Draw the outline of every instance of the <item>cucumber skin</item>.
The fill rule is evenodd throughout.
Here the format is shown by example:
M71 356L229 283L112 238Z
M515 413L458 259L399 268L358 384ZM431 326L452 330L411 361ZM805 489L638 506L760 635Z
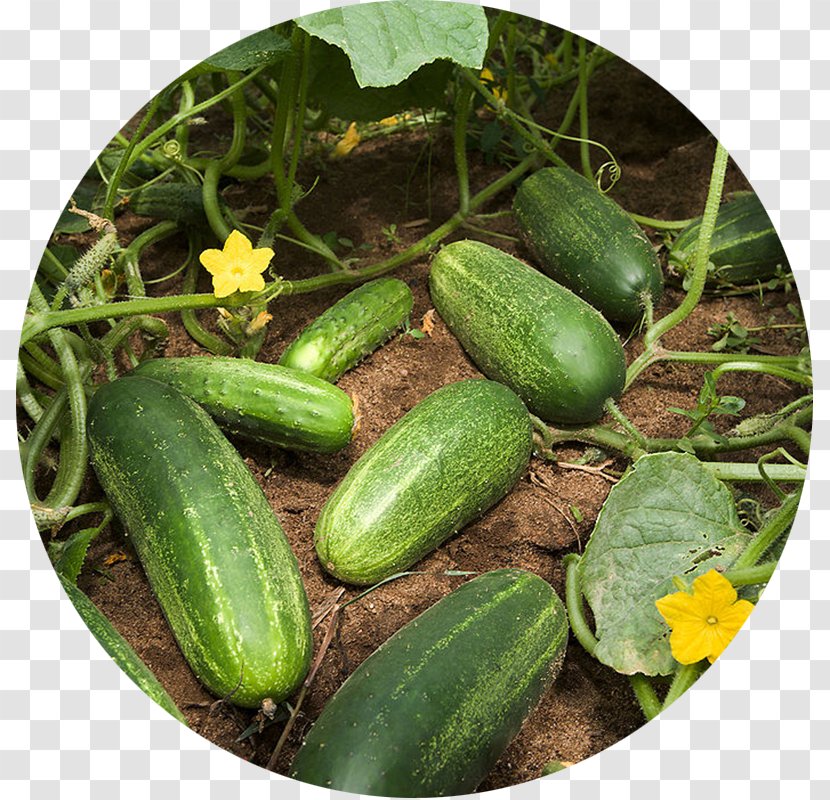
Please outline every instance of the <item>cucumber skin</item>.
M158 219L171 220L183 225L195 227L199 229L210 229L205 210L200 186L181 183L160 183L148 186L133 194L130 199L129 207L135 214Z
M617 203L599 192L595 185L572 170L564 168L544 168L529 176L518 189L513 206L514 214L524 242L543 272L578 295L613 321L635 323L642 317L641 295L648 291L656 304L663 292L662 272L654 249L642 230Z
M328 788L355 793L397 797L422 797L472 793L487 775L556 676L563 660L568 638L567 614L559 597L543 579L523 570L503 569L484 574L461 586L393 635L354 672L325 707L296 756L288 775L293 778Z
M77 586L64 578L60 578L64 590L81 618L92 634L119 668L151 699L179 721L187 726L187 721L170 696L149 668L107 618Z
M338 451L350 443L355 422L352 400L344 391L316 377L285 367L240 358L196 356L192 357L154 359L141 363L131 374L145 376L171 385L201 405L224 430L259 442L293 450L327 453Z
M257 707L267 696L277 702L292 694L309 669L312 645L309 608L296 560L279 523L257 483L237 453L203 409L173 388L146 377L127 376L100 387L90 401L88 431L93 466L104 490L126 530L184 656L201 682L213 693L243 707Z
M771 278L775 275L777 266L789 267L784 249L770 218L757 195L752 192L741 192L719 208L711 243L709 261L716 266L714 272L707 277L707 284L711 286L722 282L740 285ZM673 243L669 255L669 261L681 274L685 274L697 244L702 217L683 229Z
M483 373L511 387L524 400L530 411L548 421L573 424L593 422L603 416L605 400L621 396L625 380L626 360L617 336L603 316L579 297L509 254L477 241L461 241L445 246L435 258L430 274L430 292L437 311Z
M411 290L403 281L395 278L379 278L354 289L325 311L304 329L285 351L278 362L282 365L304 371L330 382L336 382L342 375L383 344L408 321L414 302Z
M473 379L447 385L430 394L394 425L355 463L325 504L316 525L314 539L318 557L328 573L350 584L371 585L413 564L505 496L526 469L532 450L532 424L523 403L509 388L495 382Z

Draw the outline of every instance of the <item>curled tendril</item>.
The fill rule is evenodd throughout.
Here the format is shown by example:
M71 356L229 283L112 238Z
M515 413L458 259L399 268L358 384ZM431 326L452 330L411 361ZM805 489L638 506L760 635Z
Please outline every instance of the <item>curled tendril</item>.
M621 169L619 164L612 157L611 161L604 162L597 170L595 174L595 178L599 191L604 194L609 192L619 180L621 176ZM607 186L603 189L602 181L607 170L609 182Z
M165 142L161 149L164 156L171 159L177 159L181 157L181 151L182 149L180 143L176 140L172 139Z

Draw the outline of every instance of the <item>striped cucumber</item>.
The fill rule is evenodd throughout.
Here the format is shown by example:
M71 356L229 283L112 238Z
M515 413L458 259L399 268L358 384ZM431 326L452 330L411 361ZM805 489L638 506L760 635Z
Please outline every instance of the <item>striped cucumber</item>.
M734 193L732 199L719 208L711 243L709 260L713 267L707 278L707 285L730 284L749 284L774 277L779 266L786 270L789 266L782 244L770 219L759 198L752 192ZM669 255L669 264L684 276L696 249L702 218L698 218L682 231L672 244Z
M410 288L402 281L395 278L379 278L355 289L329 308L301 332L285 351L279 361L282 365L308 372L327 381L333 382L388 340L395 332L406 324L413 307L413 298Z
M335 452L349 444L355 424L352 400L345 392L318 378L290 368L240 358L196 357L153 359L140 364L133 373L169 384L199 403L224 430L261 442L292 450L326 453Z
M654 303L661 297L663 287L662 274L654 249L641 229L616 202L600 192L594 184L572 170L564 168L546 168L537 171L523 183L517 192L513 207L515 217L525 243L544 272L598 309L609 319L629 323L638 321L642 315L644 293L649 294Z
M289 775L299 780L340 791L394 797L429 797L473 793L497 761L556 676L564 658L569 626L562 602L548 583L530 572L503 568L480 576L458 588L393 635L358 667L324 708L294 760Z
M531 420L521 400L509 388L495 382L473 379L447 385L432 393L390 428L354 465L326 503L316 524L315 541L318 556L326 570L347 583L370 585L412 565L503 497L513 486L528 465L532 446Z
M129 208L136 214L158 219L171 220L183 225L209 230L209 225L204 207L201 185L178 183L156 183L139 190L130 197ZM220 199L220 205L224 205L224 201Z
M186 720L170 696L144 662L107 618L83 592L69 580L59 576L64 590L86 626L119 668L149 697L175 718L186 725Z
M507 384L524 400L530 410L546 420L561 423L588 423L601 417L606 398L618 398L623 390L626 362L618 337L603 316L579 297L512 256L478 241L459 241L444 247L434 260L430 275L430 292L436 309L478 367L489 377Z
M292 693L308 671L312 647L309 608L296 561L280 525L261 490L239 456L204 410L176 389L146 377L127 376L97 388L89 406L88 431L92 460L99 481L130 537L150 583L184 655L197 677L213 693L243 707L257 707L265 697L278 702Z

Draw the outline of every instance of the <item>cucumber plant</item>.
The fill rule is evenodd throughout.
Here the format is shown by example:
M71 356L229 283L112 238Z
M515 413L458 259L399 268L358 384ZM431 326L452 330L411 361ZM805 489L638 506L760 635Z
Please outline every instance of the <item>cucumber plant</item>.
M565 556L569 619L579 642L603 664L628 675L647 718L678 697L706 665L677 661L657 606L678 585L689 597L712 570L725 573L743 600L754 599L768 580L795 511L810 441L812 379L802 317L785 324L798 354L775 355L759 350L762 328L716 327L716 345L695 352L671 348L670 337L711 290L723 295L792 291L791 275L758 198L739 196L720 206L727 154L717 147L705 209L695 220L658 220L622 210L610 194L622 176L621 164L592 136L588 88L614 56L574 35L475 5L392 0L383 4L358 4L274 26L219 52L181 76L150 102L132 130L117 135L81 183L42 259L23 326L17 376L23 472L38 526L51 541L50 555L73 595L91 543L116 515L124 522L183 650L197 675L215 692L272 720L288 719L279 741L284 744L335 628L311 665L309 621L301 582L281 530L247 469L196 401L229 432L317 458L348 445L355 427L355 402L331 384L402 327L426 346L430 339L410 327L411 288L389 274L438 250L428 279L436 310L487 379L440 387L381 437L334 491L317 524L315 545L322 565L336 579L373 587L391 580L509 492L532 455L556 461L563 448L581 444L632 462L596 523L586 553ZM378 225L377 252L318 225L305 200L344 159L360 157L361 148L414 132L426 141L411 174L426 168L429 210L434 149L443 134L451 151L455 190L445 219ZM526 643L504 616L497 627L503 638L473 635L457 652L497 655L504 671L479 675L474 685L490 705L491 739L453 729L443 703L429 717L471 768L461 776L451 764L419 777L418 792L473 792L536 698L548 657L558 662L565 635L558 615L549 640ZM366 678L357 673L351 689L321 717L292 768L299 777L361 791L408 789L422 750L402 765L390 746L382 754L387 773L342 778L353 766L326 719L362 719ZM707 370L690 394L679 436L650 437L624 415L625 393L658 364L698 364ZM749 373L792 384L800 396L780 408L752 417L719 383L729 373ZM625 546L623 579L608 568L610 538L624 516L655 555L646 571ZM304 331L287 330L281 313L297 296L329 290L334 305ZM737 482L768 486L778 505L741 516L727 488ZM659 264L642 228L673 235L668 275L681 283L663 296ZM273 327L296 337L277 366L255 363ZM539 658L511 686L530 676L533 690L518 699L496 684L534 654ZM179 244L183 257L163 276L148 270L155 248ZM239 199L265 186L273 192L258 226ZM289 244L309 257L301 278L284 275L284 248ZM712 523L703 542L687 520L667 512L684 504ZM193 359L159 359L171 332L179 346L184 330ZM205 144L193 125L206 116L230 132ZM444 679L455 672L434 666L422 678L451 702ZM109 500L88 496L89 455ZM538 112L556 90L566 92L553 123ZM565 140L577 142L578 171L571 170L558 150ZM523 577L549 608L556 605L544 580ZM126 210L148 219L148 227L131 238ZM480 610L457 607L453 620L473 625ZM331 741L338 758L322 764L318 745ZM527 264L502 251L518 243L523 236ZM225 537L235 531L247 544L244 558ZM240 644L233 639L235 622L254 632ZM486 182L471 174L472 159L485 162ZM416 710L403 703L401 736ZM213 291L200 291L205 268L213 277ZM723 415L736 418L728 432L715 423ZM186 553L192 577L171 555ZM574 240L582 246L563 260L565 245ZM594 628L585 622L584 601L593 611ZM124 650L125 669L142 670ZM432 623L416 637L427 646ZM572 505L572 518L591 523ZM625 601L608 606L609 592Z

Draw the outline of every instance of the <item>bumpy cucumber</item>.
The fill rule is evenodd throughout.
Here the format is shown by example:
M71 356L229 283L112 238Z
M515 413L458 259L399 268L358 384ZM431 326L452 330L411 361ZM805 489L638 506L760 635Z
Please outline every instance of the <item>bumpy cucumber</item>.
M430 275L430 292L436 309L480 369L489 377L507 384L523 399L531 411L546 420L563 423L587 423L600 418L606 398L618 398L623 390L626 362L618 337L602 315L579 297L512 256L478 241L459 241L444 247L434 260Z
M719 209L712 238L709 259L714 268L707 277L707 285L728 284L749 284L775 276L778 266L788 270L789 265L780 239L767 213L756 194L752 192L740 192ZM672 244L668 261L681 275L686 273L696 249L702 218L698 218L681 232Z
M61 583L66 593L89 630L120 669L146 694L166 711L181 722L187 724L186 720L170 696L144 662L107 618L81 590L68 580L61 577Z
M487 573L461 586L393 635L353 673L326 706L297 754L290 771L290 777L327 788L362 794L399 797L427 797L472 793L487 775L556 676L564 657L568 634L567 616L561 600L543 579L523 570L505 569Z
M308 670L312 647L309 608L296 561L280 525L257 483L239 456L204 410L173 387L145 377L128 376L102 386L95 392L89 407L88 432L92 460L98 479L128 533L155 594L184 655L197 677L212 693L245 707L256 707L264 699L283 700L299 685Z
M408 321L413 305L412 292L403 281L393 278L381 278L358 287L329 308L301 332L285 351L279 361L282 365L305 371L330 382L335 382L346 372L383 344Z
M598 309L609 319L630 323L639 320L642 314L642 295L647 292L655 303L663 293L662 273L654 250L645 234L616 202L599 192L595 185L572 170L564 168L544 168L526 179L517 192L513 207L516 220L526 245L544 272Z
M316 377L285 367L238 358L212 357L185 357L148 360L140 365L132 373L158 380L173 386L200 404L225 430L254 440L288 449L326 453L337 451L349 444L355 423L352 400L345 392Z
M195 226L199 228L209 228L205 211L200 186L182 183L160 183L149 185L130 196L130 209L138 215L174 221L184 225Z
M532 429L529 416L520 399L508 387L486 380L467 380L442 387L423 400L392 427L354 465L325 504L315 529L315 546L325 570L349 584L369 585L409 567L499 500L512 488L527 466L532 449Z

